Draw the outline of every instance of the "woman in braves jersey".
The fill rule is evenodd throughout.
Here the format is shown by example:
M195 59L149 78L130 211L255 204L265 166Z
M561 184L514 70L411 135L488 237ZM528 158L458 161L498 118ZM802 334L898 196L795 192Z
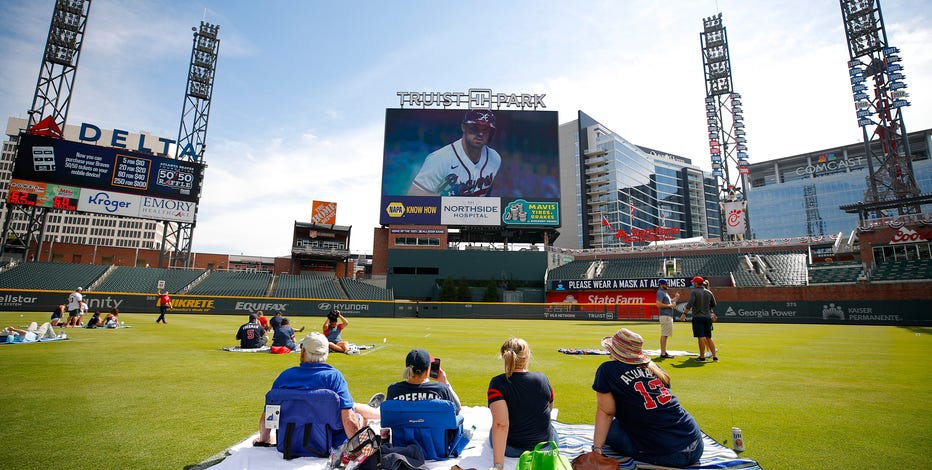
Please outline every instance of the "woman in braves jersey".
M593 451L601 453L604 446L637 460L663 466L684 467L698 462L703 452L702 434L698 425L691 415L682 408L677 399L669 390L670 377L642 351L643 340L641 336L623 327L612 337L603 339L602 346L610 351L612 359L602 364L597 370L592 388L597 394L597 406L593 438Z
M461 124L462 138L435 151L427 156L420 170L411 185L408 195L417 196L489 196L495 178L501 166L501 157L498 152L487 146L496 128L494 113L486 110L470 110L465 114Z

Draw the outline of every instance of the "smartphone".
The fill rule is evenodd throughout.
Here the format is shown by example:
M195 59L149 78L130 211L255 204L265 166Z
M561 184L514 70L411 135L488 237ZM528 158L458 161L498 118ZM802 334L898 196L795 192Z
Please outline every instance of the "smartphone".
M441 359L439 358L434 358L430 365L429 373L429 377L434 379L438 378L439 375Z

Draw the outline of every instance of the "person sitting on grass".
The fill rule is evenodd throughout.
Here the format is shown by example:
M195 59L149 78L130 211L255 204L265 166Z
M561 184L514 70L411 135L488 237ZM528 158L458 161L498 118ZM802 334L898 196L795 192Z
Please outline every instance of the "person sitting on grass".
M236 339L240 340L240 349L256 349L261 348L265 345L266 339L266 332L259 322L257 314L253 313L249 315L249 321L241 326L236 333Z
M62 323L65 311L65 304L60 304L53 312L50 319L50 324L53 326L64 326L60 323Z
M332 310L323 324L323 332L326 336L329 342L329 350L343 353L347 353L351 350L349 343L343 340L341 336L342 330L348 325L348 321L339 310Z
M273 317L269 321L269 326L273 333L281 327L281 324L284 317L282 311L277 311Z
M492 427L490 433L490 441L493 451L493 465L503 465L505 457L520 457L523 452L534 449L538 443L551 441L558 442L559 438L551 422L551 414L554 398L554 391L546 375L541 372L530 372L528 368L532 353L527 341L520 338L509 338L499 348L504 367L504 373L491 378L487 392L487 403L492 415Z
M290 321L287 317L283 317L281 321L281 326L275 330L273 337L272 348L281 347L286 347L289 351L284 352L296 351L297 347L294 341L294 335L295 333L293 329L290 325Z
M94 313L88 322L86 328L92 329L95 328L103 328L104 326L103 319L99 316L101 315L99 311L95 311Z
M119 328L119 322L118 318L119 312L117 308L112 308L109 314L106 316L104 326L107 328Z
M596 394L596 408L593 437L593 452L602 453L604 446L612 449L622 455L660 466L681 468L697 463L702 455L704 447L701 431L696 421L680 404L678 400L670 391L670 376L647 356L642 349L643 340L640 335L622 327L612 337L603 338L602 346L610 352L611 360L600 365L596 371L592 387Z
M426 350L419 348L412 350L406 355L405 368L402 374L402 381L389 385L386 396L388 400L404 400L409 401L439 399L448 401L452 403L458 415L461 407L459 399L448 379L445 371L438 366L435 381L430 381L432 357Z
M264 314L262 310L256 312L258 322L263 329L267 332L271 332L272 328L267 317Z
M328 341L324 335L318 332L312 332L301 341L300 365L285 370L273 382L271 389L288 389L309 390L328 389L334 391L340 398L340 411L343 428L343 440L353 435L372 420L381 419L378 407L385 395L378 392L370 401L371 405L354 402L348 388L348 384L341 371L326 363L329 353ZM271 447L275 445L272 439L271 429L266 427L266 417L264 411L260 416L258 438L253 441L255 447ZM343 441L336 439L335 443Z

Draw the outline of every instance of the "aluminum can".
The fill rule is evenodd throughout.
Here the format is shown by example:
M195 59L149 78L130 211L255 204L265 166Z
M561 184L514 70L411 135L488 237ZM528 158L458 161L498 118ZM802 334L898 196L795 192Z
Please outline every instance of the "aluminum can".
M742 433L741 429L737 427L732 427L732 433L733 449L737 452L741 452L745 450L744 442Z
M392 436L392 431L390 427L382 427L380 430L380 444L391 444Z

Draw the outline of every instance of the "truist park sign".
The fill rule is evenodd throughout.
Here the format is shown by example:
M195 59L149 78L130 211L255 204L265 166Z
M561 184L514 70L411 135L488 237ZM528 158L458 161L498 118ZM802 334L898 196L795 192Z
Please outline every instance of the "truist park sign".
M431 108L449 108L488 109L517 108L523 110L534 110L546 108L544 101L545 94L511 93L493 93L492 89L471 88L465 92L414 92L400 91L396 93L400 101L400 107Z

